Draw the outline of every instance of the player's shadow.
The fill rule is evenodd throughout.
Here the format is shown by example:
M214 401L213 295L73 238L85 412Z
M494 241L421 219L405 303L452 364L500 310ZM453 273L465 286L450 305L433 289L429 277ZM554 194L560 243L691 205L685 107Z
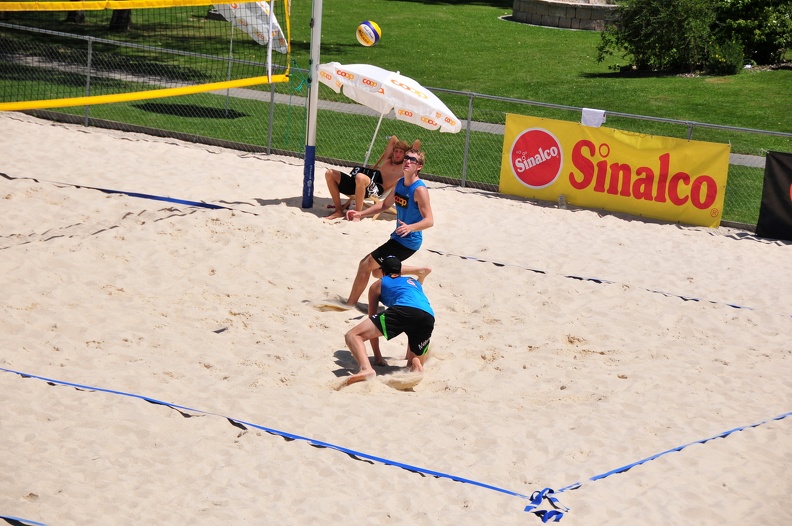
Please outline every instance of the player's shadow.
M335 362L340 368L332 372L337 377L349 376L357 370L358 366L356 361L349 350L338 350L334 352ZM376 366L372 364L378 376L379 375L390 375L403 369L403 367L392 365L380 366ZM371 364L371 357L368 357L370 361Z

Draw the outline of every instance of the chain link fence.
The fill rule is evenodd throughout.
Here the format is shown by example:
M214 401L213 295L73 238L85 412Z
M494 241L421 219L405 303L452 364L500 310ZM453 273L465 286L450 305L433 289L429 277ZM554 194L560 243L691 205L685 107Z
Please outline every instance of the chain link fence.
M271 153L301 157L304 151L309 84L308 71L293 63L289 82L158 99L30 111L32 115L55 120L143 133L217 145L252 152ZM395 135L410 142L419 137L428 159L421 174L427 179L496 191L499 183L505 119L508 113L579 122L582 108L565 106L429 87L463 122L463 130L457 134L433 132L387 117L383 121L372 148L371 158L376 159L385 147L388 137ZM607 127L638 133L731 144L732 153L723 216L724 222L750 228L757 223L763 183L764 159L767 151L792 152L792 134L739 128L618 113L603 107L607 112ZM1 102L7 102L6 86L14 82L39 83L45 90L50 83L69 86L70 96L84 96L101 77L106 82L117 80L95 74L84 38L57 32L57 43L46 40L47 35L35 33L20 39L18 27L11 31L0 16L0 84L3 88ZM380 116L321 85L317 121L316 154L318 162L344 167L363 163ZM155 72L160 82L164 73L160 64L152 63L150 76L140 75L136 81L146 83ZM83 60L62 61L64 47L83 51L71 53ZM146 72L145 60L140 59L135 66ZM234 59L227 56L214 58L228 61Z

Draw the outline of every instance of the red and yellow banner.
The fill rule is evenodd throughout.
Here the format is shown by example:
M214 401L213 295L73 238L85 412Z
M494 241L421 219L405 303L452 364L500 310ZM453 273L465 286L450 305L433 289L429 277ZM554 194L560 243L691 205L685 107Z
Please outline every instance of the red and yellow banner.
M700 226L717 227L721 220L729 161L730 145L644 135L606 128L595 128L576 123L508 114L506 119L499 192L555 202L562 194L569 204Z

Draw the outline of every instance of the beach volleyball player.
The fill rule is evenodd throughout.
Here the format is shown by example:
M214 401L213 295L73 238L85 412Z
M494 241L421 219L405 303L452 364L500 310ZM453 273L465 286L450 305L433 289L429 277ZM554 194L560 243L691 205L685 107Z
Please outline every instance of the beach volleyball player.
M423 366L428 356L431 338L435 323L434 312L423 290L423 281L432 270L428 268L402 267L401 261L396 256L387 256L381 264L381 278L372 284L369 290L369 316L345 334L345 341L359 367L357 372L346 379L344 386L371 379L377 376L367 357L365 342L371 341L375 365L387 365L380 351L378 338L383 337L389 340L403 333L407 334L408 342L406 357L407 365L412 373L424 373ZM377 308L380 301L388 308L379 314ZM417 279L403 274L408 272L415 274ZM421 380L419 375L413 383Z
M351 220L373 216L395 205L397 213L396 226L388 241L366 256L360 261L350 294L346 301L341 300L343 307L353 308L364 291L373 271L379 268L386 257L394 256L403 262L414 254L422 244L423 238L422 231L433 226L434 220L427 187L419 176L426 158L422 151L411 149L405 155L403 163L403 176L396 184L394 191L374 205L362 211L348 211Z

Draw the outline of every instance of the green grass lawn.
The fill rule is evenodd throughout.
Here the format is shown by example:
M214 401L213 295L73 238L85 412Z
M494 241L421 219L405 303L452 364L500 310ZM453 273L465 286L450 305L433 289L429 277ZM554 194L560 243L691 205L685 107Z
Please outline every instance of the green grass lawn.
M368 63L399 71L430 87L458 90L571 106L599 108L609 111L792 133L792 69L773 71L746 70L737 75L724 77L626 76L613 73L608 67L616 61L598 64L595 59L599 33L537 27L500 19L512 13L512 1L477 2L390 0L323 0L321 62ZM302 67L307 67L309 57L311 1L292 2L292 58ZM383 30L383 37L376 46L367 49L356 42L355 33L356 24L365 19L375 20Z

